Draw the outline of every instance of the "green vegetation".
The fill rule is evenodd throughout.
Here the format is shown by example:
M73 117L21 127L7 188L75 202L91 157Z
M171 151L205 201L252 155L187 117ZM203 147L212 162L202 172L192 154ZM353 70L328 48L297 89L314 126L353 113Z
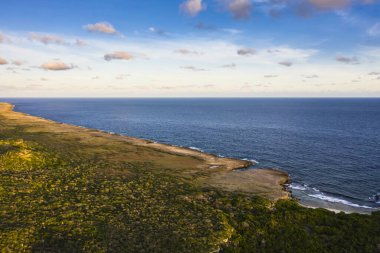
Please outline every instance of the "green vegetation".
M2 141L0 145L10 145L17 148L0 156L0 210L1 218L0 227L1 235L0 244L3 248L14 252L39 251L48 251L56 249L64 249L68 252L79 251L104 252L123 252L123 248L133 252L141 251L151 252L157 249L165 249L174 252L182 252L192 250L203 252L217 248L220 243L232 234L232 229L222 212L207 205L194 201L198 192L189 184L178 181L173 177L149 171L149 164L125 164L124 168L136 173L133 177L116 177L98 176L96 171L100 169L98 164L85 164L62 160L58 155L49 153L41 147L33 143L27 143L20 140Z
M380 212L370 215L338 214L322 209L313 210L302 207L292 200L283 200L273 203L263 198L201 187L193 181L197 174L187 174L186 166L180 169L165 167L163 162L156 163L148 158L149 150L130 147L118 142L89 142L71 134L37 131L25 123L21 124L0 116L0 246L1 252L220 252L380 252ZM146 162L135 157L139 151L146 155ZM161 160L166 154L156 154ZM127 159L121 159L119 154L124 154Z

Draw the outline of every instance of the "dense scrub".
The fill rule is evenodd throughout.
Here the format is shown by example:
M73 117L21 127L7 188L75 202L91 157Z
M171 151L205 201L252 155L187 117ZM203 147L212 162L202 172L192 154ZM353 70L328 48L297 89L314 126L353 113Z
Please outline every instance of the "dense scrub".
M0 145L9 145L16 148L0 156L0 234L0 247L13 252L36 251L53 251L59 249L69 252L87 251L96 252L142 252L162 251L181 252L189 251L206 252L217 247L232 235L232 229L222 212L210 206L196 201L193 195L198 193L190 184L178 181L169 176L152 173L147 168L150 164L124 164L125 168L137 174L132 176L116 177L98 176L95 172L99 169L97 164L77 164L61 160L58 155L48 153L36 144L17 141L2 141Z
M0 117L0 252L267 252L380 252L380 212L372 215L347 214L335 214L329 211L320 209L315 210L303 208L291 200L280 201L275 204L263 198L219 191L215 189L205 189L198 186L188 177L180 176L181 170L174 172L151 162L117 160L112 147L94 147L82 142L75 142L62 135L26 131L27 127L10 127L2 122ZM138 152L134 150L126 150L120 143L120 152Z
M308 209L300 206L295 201L287 200L280 200L269 210L250 198L242 196L226 196L216 201L216 207L222 210L228 215L230 223L236 230L228 245L224 246L222 252L328 252L380 252L380 212L370 215L353 214L349 215L342 213L338 214L322 209Z

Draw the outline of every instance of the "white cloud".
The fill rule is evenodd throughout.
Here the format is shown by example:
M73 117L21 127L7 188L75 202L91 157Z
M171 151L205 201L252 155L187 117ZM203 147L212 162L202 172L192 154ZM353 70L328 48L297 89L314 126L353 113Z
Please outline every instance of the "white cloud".
M110 23L106 22L97 22L99 23L91 24L90 24L83 26L84 29L90 32L95 32L107 34L113 35L120 34Z
M180 9L187 14L191 16L195 16L199 14L200 12L206 8L206 7L202 2L202 0L187 0L181 4Z
M47 70L58 71L65 70L69 70L73 68L73 66L65 63L64 62L56 61L50 61L52 62L47 62L41 65L41 68Z
M127 52L123 51L116 51L118 52L111 53L104 55L104 59L107 61L116 60L131 60L135 57L134 56Z
M66 45L67 43L64 39L55 35L45 34L39 34L34 32L30 32L32 33L29 33L29 39L33 41L37 41L42 43L46 45L49 44L53 44Z
M175 50L174 52L179 54L186 55L202 55L203 53L196 51L183 48L181 49Z
M237 19L246 19L250 17L252 9L252 4L251 0L230 0L228 1L227 2L227 9L232 13L234 18Z
M8 64L7 60L5 60L5 59L0 57L0 65L4 65Z
M23 59L30 70L27 75L15 74L0 67L2 82L21 87L31 84L42 84L41 71L34 67L45 63L45 68L56 70L70 69L74 66L66 63L74 63L79 66L73 71L45 71L43 77L48 79L42 88L27 91L22 89L5 92L3 96L236 96L266 95L270 96L283 95L322 95L324 89L335 89L328 94L340 95L339 91L344 91L351 95L358 94L360 88L379 95L378 80L366 74L372 71L379 71L373 68L379 61L380 52L378 48L358 48L364 52L356 51L349 52L361 60L362 65L349 65L350 72L330 58L326 59L315 57L319 51L313 48L300 48L289 45L277 45L270 41L260 42L254 40L249 43L239 43L230 37L196 37L188 36L174 37L136 37L128 40L128 54L124 55L108 50L127 47L124 40L105 40L97 38L87 38L88 47L64 47L53 45L49 46L39 43L33 43L22 34L11 33L13 41L18 42L0 44L3 58L12 60ZM149 55L149 61L134 61L126 66L120 60L110 64L98 59L102 52L110 52L106 58L131 60L130 56L140 59L143 54ZM254 86L251 93L240 93L239 87L247 83L252 84L252 82L265 85L271 83L262 94L263 87ZM255 48L256 54L252 57L243 57L237 54L238 49ZM360 76L369 76L360 85L350 82ZM124 89L111 89L106 87L116 82ZM62 63L60 59L64 59L64 65L58 66L51 65L51 59L57 59L53 61ZM72 45L77 37L62 37ZM289 68L277 64L281 62L295 63ZM127 78L115 79L119 74L132 74ZM189 87L168 90L159 87ZM320 78L305 78L312 73L319 76ZM278 78L267 78L275 73ZM206 89L203 84L214 84ZM335 82L335 86L324 85ZM308 84L302 83L306 79ZM192 52L201 52L193 55ZM102 78L92 79L97 76ZM180 49L182 53L175 51Z

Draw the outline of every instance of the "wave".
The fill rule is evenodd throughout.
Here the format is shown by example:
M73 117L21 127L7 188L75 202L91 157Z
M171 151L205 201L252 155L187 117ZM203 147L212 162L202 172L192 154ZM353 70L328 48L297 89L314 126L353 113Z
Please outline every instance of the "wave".
M240 159L242 160L251 162L255 164L259 164L259 162L258 161L253 159L243 158L244 159Z
M354 207L364 208L369 209L373 209L373 208L368 206L356 204L346 200L342 199L336 197L328 196L322 193L318 193L320 194L309 194L308 196L315 198L316 198L330 202L334 203L338 203Z
M379 192L377 193L368 199L370 200L376 203L376 204L380 204L380 193Z
M329 202L342 204L354 207L369 209L373 209L373 207L362 205L356 204L344 199L339 198L337 197L329 196L322 192L318 189L314 187L310 187L306 184L302 184L292 183L285 186L289 189L301 191L305 194L310 197L315 198ZM376 202L377 201L376 199L375 203L380 204L380 201ZM376 194L372 199L375 200L375 199Z
M309 189L307 185L305 184L302 185L294 183L290 183L292 184L285 185L290 189L298 190L303 191L305 191Z
M191 146L193 147L190 147L188 148L194 150L204 153L204 150L203 150L199 148L195 147Z

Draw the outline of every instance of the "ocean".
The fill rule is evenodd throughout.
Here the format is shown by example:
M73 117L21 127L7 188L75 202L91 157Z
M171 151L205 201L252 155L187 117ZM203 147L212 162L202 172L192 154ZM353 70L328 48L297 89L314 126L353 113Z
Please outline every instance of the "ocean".
M339 98L317 99L243 98L239 99L231 98L210 99L206 98L188 99L72 99L20 99L0 99L15 104L16 110L60 122L112 132L195 149L221 156L257 161L257 165L248 169L271 168L280 169L289 173L292 181L287 187L301 203L310 206L366 213L380 209L380 99Z

